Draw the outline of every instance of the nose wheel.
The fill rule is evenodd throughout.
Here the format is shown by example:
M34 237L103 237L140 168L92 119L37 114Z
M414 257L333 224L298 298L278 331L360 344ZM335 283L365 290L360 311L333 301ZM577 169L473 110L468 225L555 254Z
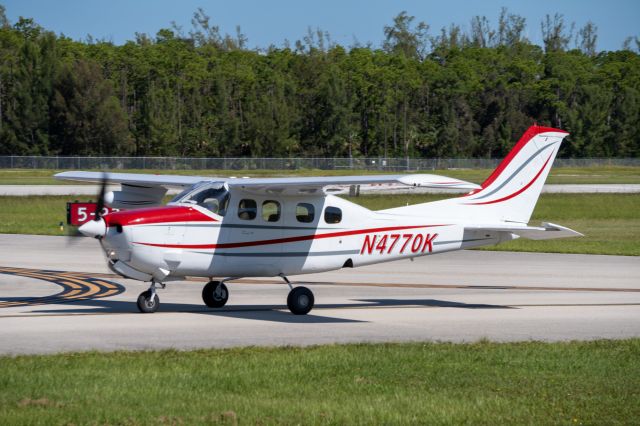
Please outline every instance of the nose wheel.
M157 311L159 307L160 303L159 297L156 292L156 285L158 285L162 288L165 288L165 284L152 281L150 286L148 290L141 293L137 300L137 306L141 313L153 313Z
M202 298L206 306L213 308L218 308L222 307L226 304L228 300L229 294L227 287L224 282L218 281L209 281L204 287L202 293Z
M151 313L156 312L160 304L158 295L150 290L141 293L137 300L137 305L140 312L145 313Z

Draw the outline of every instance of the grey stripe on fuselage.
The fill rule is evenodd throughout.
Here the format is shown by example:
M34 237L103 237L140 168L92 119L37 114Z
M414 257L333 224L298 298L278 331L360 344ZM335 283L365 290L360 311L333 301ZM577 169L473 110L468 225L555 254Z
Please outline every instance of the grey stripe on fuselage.
M536 156L548 148L554 145L557 142L554 142L547 145L540 149L531 156L506 180L502 184L492 191L488 193L473 199L477 200L485 198L499 191L520 173Z
M211 254L217 256L240 257L298 257L321 256L328 256L347 255L360 254L360 250L343 250L341 251L307 252L232 252L226 251L222 252L218 251L213 252L195 251L195 253L206 254ZM493 238L476 238L474 239L453 240L447 241L437 241L432 244L434 245L439 245L468 242L488 240Z
M142 224L146 226L175 226L198 227L213 227L228 228L251 229L261 229L284 230L343 230L347 228L335 227L311 227L289 226L258 225L231 224L213 223L209 222L191 223L169 222L171 223L157 224Z

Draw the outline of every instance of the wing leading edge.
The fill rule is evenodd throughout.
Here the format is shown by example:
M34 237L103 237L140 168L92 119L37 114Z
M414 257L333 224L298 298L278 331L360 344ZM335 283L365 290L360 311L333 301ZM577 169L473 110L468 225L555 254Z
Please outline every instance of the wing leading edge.
M469 190L480 189L479 185L452 178L436 175L427 174L393 175L334 176L330 177L297 177L275 178L230 178L195 176L161 175L125 173L106 173L106 179L111 183L117 183L150 187L159 186L167 188L184 188L200 182L224 182L231 188L235 188L250 192L299 194L319 192L329 187L355 185L376 185L385 184L418 187L460 189ZM103 172L68 171L56 174L55 179L89 182L100 182L103 178Z

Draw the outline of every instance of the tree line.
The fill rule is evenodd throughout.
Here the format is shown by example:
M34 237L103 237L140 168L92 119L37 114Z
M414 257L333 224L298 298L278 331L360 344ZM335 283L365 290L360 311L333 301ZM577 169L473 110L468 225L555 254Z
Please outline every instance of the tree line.
M640 39L630 37L618 51L597 51L597 28L591 21L578 30L561 15L547 16L540 24L543 46L536 45L526 38L527 19L502 9L495 27L486 17L474 16L467 32L456 24L436 31L402 11L380 33L385 37L380 46L355 42L350 46L337 45L325 31L311 30L300 40L260 49L248 49L246 37L239 27L234 35L223 34L202 9L196 11L188 33L174 24L153 36L137 33L135 39L119 45L103 40L77 41L48 31L27 17L11 24L0 4L0 155L256 156L502 157L527 127L535 122L572 132L560 154L565 157L636 157L640 152Z

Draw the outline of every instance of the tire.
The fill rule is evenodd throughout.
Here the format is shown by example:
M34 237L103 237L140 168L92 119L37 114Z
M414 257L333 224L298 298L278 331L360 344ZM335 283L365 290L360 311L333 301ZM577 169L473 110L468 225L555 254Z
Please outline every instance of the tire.
M202 298L206 306L213 308L219 308L224 306L228 302L229 292L227 287L224 283L217 281L209 281L204 287L202 293Z
M293 314L298 315L304 315L311 311L314 305L314 296L312 292L308 288L304 287L297 287L289 292L287 299L287 304L289 309Z
M150 290L147 290L139 295L137 302L138 309L143 313L152 313L157 311L159 307L160 303L159 296L155 294L152 300L152 294Z

